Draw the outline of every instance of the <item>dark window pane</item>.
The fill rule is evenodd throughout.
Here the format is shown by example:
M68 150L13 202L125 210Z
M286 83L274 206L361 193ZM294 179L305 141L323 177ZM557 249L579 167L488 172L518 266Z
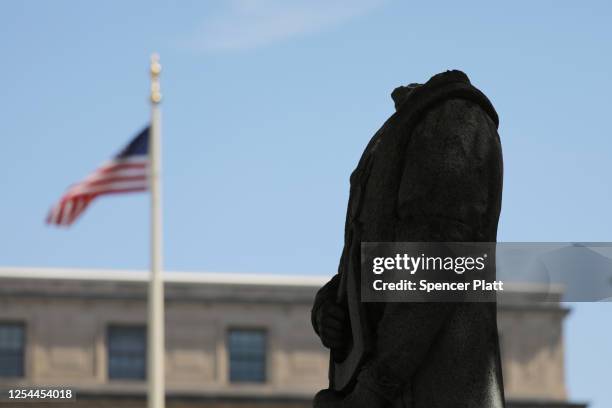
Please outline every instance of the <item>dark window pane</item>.
M0 323L0 377L23 377L24 373L24 357L25 341L24 328L23 324L15 323Z
M266 338L265 331L261 330L243 330L235 329L229 331L228 339L228 343L230 370L230 382L265 382L266 372Z
M108 377L111 379L144 379L146 371L146 331L144 327L140 326L110 326L108 329Z

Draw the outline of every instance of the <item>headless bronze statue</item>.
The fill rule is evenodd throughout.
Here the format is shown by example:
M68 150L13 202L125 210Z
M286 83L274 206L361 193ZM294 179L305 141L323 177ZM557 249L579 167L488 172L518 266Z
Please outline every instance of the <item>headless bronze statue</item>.
M313 327L325 346L331 349L329 388L318 393L314 401L315 407L393 407L416 408L457 407L504 407L504 400L495 303L362 303L360 297L360 246L362 242L495 242L501 205L503 167L497 113L485 95L473 86L466 75L459 71L448 71L434 76L425 84L397 88L392 94L397 109L370 141L350 179L351 185L345 228L345 242L338 272L317 294L312 311Z

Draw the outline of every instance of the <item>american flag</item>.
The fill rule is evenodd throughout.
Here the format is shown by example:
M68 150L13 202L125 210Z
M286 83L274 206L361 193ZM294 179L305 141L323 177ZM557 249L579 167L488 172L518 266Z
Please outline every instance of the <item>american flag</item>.
M73 184L50 211L46 223L59 226L69 226L78 218L95 198L102 195L148 191L148 170L149 126L147 126L122 150L112 159L101 166L80 182Z

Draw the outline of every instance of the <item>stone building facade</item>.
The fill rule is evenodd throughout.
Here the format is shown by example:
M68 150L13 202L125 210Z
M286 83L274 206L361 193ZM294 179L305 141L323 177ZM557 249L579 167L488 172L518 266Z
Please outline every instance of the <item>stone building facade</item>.
M310 307L315 292L328 278L306 277L166 272L166 370L167 406L177 408L216 407L310 407L313 393L326 386L328 354L319 343L310 326ZM68 387L76 392L76 401L47 404L52 407L146 407L146 274L138 271L0 268L0 389L27 387ZM568 402L564 378L563 320L568 311L556 303L526 307L517 301L500 307L499 324L502 347L505 389L509 407L582 407L586 405ZM517 291L516 297L529 295L529 291ZM33 407L29 403L10 403L16 406Z

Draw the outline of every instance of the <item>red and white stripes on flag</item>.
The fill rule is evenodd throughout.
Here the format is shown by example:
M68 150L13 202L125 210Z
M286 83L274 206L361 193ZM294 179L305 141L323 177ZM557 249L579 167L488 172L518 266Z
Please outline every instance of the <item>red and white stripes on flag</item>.
M60 226L69 226L80 216L95 198L102 195L148 191L148 173L149 169L148 148L149 128L147 127L120 152L116 157L104 164L83 180L71 186L49 213L46 220L48 224Z

